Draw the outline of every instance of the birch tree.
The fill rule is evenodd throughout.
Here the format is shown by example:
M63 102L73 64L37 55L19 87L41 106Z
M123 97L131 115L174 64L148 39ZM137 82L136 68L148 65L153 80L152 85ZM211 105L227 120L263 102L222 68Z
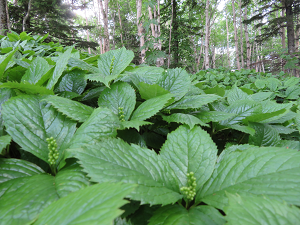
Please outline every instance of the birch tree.
M141 63L144 63L145 61L145 49L143 48L145 43L143 32L143 28L141 20L142 12L142 0L137 0L137 22L138 32L138 36L140 40L141 57Z
M210 26L209 9L210 1L208 0L206 0L205 15L205 22L206 20L205 27L205 52L204 61L205 69L206 69L210 68L209 61L209 47L210 31L209 33Z
M0 0L0 35L6 35L8 27L7 15L6 11L6 7L7 1L5 0Z
M232 0L232 8L233 18L234 34L235 47L236 61L237 69L239 70L241 69L240 64L239 51L238 44L237 31L236 22L235 5L235 0Z
M97 0L99 1L100 9L103 18L104 30L104 36L103 45L104 47L103 52L106 52L110 50L109 38L108 23L108 0L104 0L104 7L103 5L103 1L101 0Z

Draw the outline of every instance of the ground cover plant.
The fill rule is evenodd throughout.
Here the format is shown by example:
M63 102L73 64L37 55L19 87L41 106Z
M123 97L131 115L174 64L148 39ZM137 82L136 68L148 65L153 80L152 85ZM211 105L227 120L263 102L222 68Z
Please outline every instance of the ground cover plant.
M123 48L100 55L87 55L72 47L63 47L55 43L43 44L43 38L22 33L9 35L1 38L0 75L0 212L0 224L196 224L297 224L300 219L300 152L299 131L300 127L299 98L299 78L256 74L252 71L232 72L237 79L232 83L218 82L214 85L202 76L208 73L223 74L228 72L206 71L192 75L180 68L166 70L158 67L132 65L133 53ZM247 80L245 76L253 78Z

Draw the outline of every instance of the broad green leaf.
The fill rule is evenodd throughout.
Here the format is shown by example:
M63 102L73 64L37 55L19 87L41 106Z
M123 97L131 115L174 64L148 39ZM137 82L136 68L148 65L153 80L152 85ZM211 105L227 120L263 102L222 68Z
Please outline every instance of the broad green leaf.
M269 89L270 88L271 91L275 91L277 90L279 85L281 85L281 81L277 80L279 79L273 78L269 78L265 81L267 81L266 85Z
M275 93L271 92L259 92L254 94L253 94L249 96L251 100L258 102L260 102L267 99L271 98L271 96Z
M11 180L22 177L33 176L38 174L45 173L41 168L30 162L24 160L16 159L10 159L0 158L0 184L8 181Z
M275 119L271 121L270 122L270 123L275 124L282 124L288 121L296 118L297 114L298 113L295 113L290 110L286 112L285 111L284 115L279 118L278 117Z
M248 94L243 91L236 86L234 86L229 92L227 95L227 100L229 104L230 105L237 101L242 100L248 100L250 98Z
M289 128L290 127L286 127L281 125L271 125L272 128L276 129L279 134L290 134L297 131L297 130Z
M136 102L136 95L134 90L128 83L122 82L118 82L111 85L110 88L106 88L103 92L101 92L98 102L99 107L106 107L110 109L115 115L119 116L120 109L118 108L123 108L124 116L124 120L128 120L130 116L134 109Z
M18 50L16 47L16 49L4 55L1 55L0 58L0 83L4 78L4 73L8 64L13 56L16 52Z
M82 101L90 100L91 99L95 98L99 98L99 97L101 93L106 87L102 86L103 87L99 87L85 91L82 95L83 96L81 100Z
M1 154L3 149L4 149L9 145L11 141L11 137L8 135L4 135L6 136L0 136L0 156ZM1 180L1 176L0 178Z
M300 149L300 141L286 140L282 140L275 146L278 147L283 147L287 149L295 149L299 151Z
M229 113L218 111L202 111L204 112L200 112L193 114L195 116L205 123L211 122L217 122L231 118L236 114L230 113Z
M294 206L290 206L284 202L278 201L261 196L262 197L255 197L234 195L227 193L229 200L229 205L225 208L227 224L230 225L251 225L255 224L276 225L283 225L281 224L290 225L294 225L299 223L300 219L300 209Z
M282 109L274 112L266 113L261 113L246 117L243 121L244 123L251 122L259 122L268 120L274 117L278 118L278 116L286 112L286 109Z
M232 128L232 129L240 131L251 135L255 135L255 129L252 128L248 126L243 126L238 124L234 124L232 125L226 125L226 127Z
M134 69L129 72L128 72L130 76L131 80L137 88L140 88L139 85L141 82L149 84L153 84L157 83L159 79L164 71L164 69L160 67L155 67L145 66L143 67L139 67Z
M23 82L27 83L36 84L41 78L41 77L49 71L50 67L47 61L41 57L37 57L32 61L30 65L27 69L24 75L21 80Z
M196 117L192 115L180 113L174 113L169 116L166 116L162 115L163 120L164 120L169 123L174 122L178 123L187 124L190 128L191 129L197 124L201 125L202 126L209 126Z
M69 57L68 65L72 67L76 67L82 69L82 70L86 70L92 73L99 73L99 69L89 64L82 60L75 58L71 57L70 59Z
M24 92L28 94L41 94L52 95L54 94L53 91L41 86L25 82L23 83L11 82L7 82L0 85L0 88L8 88L17 89Z
M259 89L263 89L267 83L267 81L265 80L256 79L255 82L255 86Z
M184 109L195 108L199 108L204 105L212 102L219 99L220 98L218 95L208 94L203 94L205 95L186 96L185 96L178 101L171 105L166 108L167 109Z
M116 50L112 50L103 54L101 54L98 60L98 65L99 73L105 76L114 75L119 75L130 63L134 57L134 53L130 50L126 50L123 46L123 48ZM114 61L112 61L112 60L114 56ZM111 72L110 70L111 66L112 68Z
M83 122L85 122L90 116L93 113L94 109L79 102L70 100L70 99L65 98L52 95L54 96L48 96L43 99L43 101L45 101L49 103L60 112L70 118L76 121Z
M177 69L169 69L166 71L162 73L158 82L158 85L171 93L172 93L175 98L175 100L178 100L182 98L188 91L191 84L190 76L189 75L185 70L180 68L175 68Z
M66 67L69 59L71 56L71 54L73 47L69 47L62 55L60 55L56 63L56 65L52 76L48 82L47 85L47 89L53 90L54 86L58 81Z
M146 121L142 121L132 120L130 121L126 121L122 122L123 129L132 128L134 128L139 131L139 128L140 126L149 125L153 123Z
M255 134L250 136L249 137L249 144L255 145L258 146L276 146L279 141L281 140L278 132L277 129L276 129L271 126L267 124L257 123L251 122L250 121L249 126L255 130Z
M211 177L203 186L196 196L196 203L204 202L217 208L223 209L228 203L228 199L225 192L236 193L249 196L253 195L264 195L272 199L283 200L291 204L300 205L300 200L299 196L300 188L300 166L299 162L300 158L300 153L296 150L291 149L270 147L266 148L253 147L243 151L234 151L224 155L223 159L216 164L214 172Z
M298 99L300 94L300 87L298 86L291 86L290 87L289 86L285 92L286 98L287 99Z
M118 208L128 202L122 199L134 190L135 185L116 183L114 184L106 183L97 184L71 194L63 198L52 204L41 213L34 224L37 225L51 224L68 225L76 224L89 225L97 224L102 225L112 224L114 219L123 212Z
M122 127L121 123L116 115L112 113L110 109L104 108L98 108L93 111L91 116L78 128L75 134L72 139L68 148L72 149L73 148L80 148L82 145L92 143L90 142L97 141L104 137L115 137L117 134L117 129Z
M298 84L300 80L299 79L298 77L290 77L289 79L284 82L284 86L287 87L287 88Z
M261 102L262 108L262 113L270 113L284 109L286 110L285 112L277 116L271 117L273 118L266 119L262 121L259 122L264 123L269 123L277 120L283 117L291 111L289 110L293 105L293 103L285 103L279 104L273 101L263 101L265 102Z
M178 200L183 196L176 192L179 188L172 171L167 162L154 152L148 149L142 148L136 145L130 145L120 139L106 138L94 145L86 145L82 146L82 149L76 149L75 154L85 171L91 179L91 181L98 182L121 182L138 184L138 186L133 193L128 196L132 199L141 201L141 204L162 204L164 205L176 202Z
M140 82L138 86L139 90L139 92L142 98L146 100L159 96L170 93L170 92L161 87L157 84L149 84L141 82Z
M204 90L205 93L208 94L214 94L218 95L222 97L225 95L225 91L224 88L218 87L220 86L215 86L215 87Z
M158 96L154 98L147 100L140 105L139 106L133 113L131 119L132 120L142 121L147 119L153 116L163 108L165 108L164 107L172 97L172 94L166 94L164 95Z
M76 163L72 165L62 169L58 173L55 177L55 184L58 196L61 198L66 196L71 193L85 188L90 185L89 178L85 176L87 175L82 171L82 168Z
M60 80L58 87L54 90L57 92L64 92L62 91L74 92L78 94L82 94L87 84L87 82L85 78L85 71L84 71L76 69L69 72L63 76L61 82Z
M14 179L10 181L0 184L0 192L3 187L9 183L11 184L0 198L0 224L3 225L26 224L34 219L46 208L52 203L56 201L60 197L58 197L54 183L55 183L55 177L45 174L42 174L33 176Z
M225 112L230 113L237 114L231 118L228 119L221 122L220 124L223 125L232 125L240 122L247 117L250 116L260 113L261 113L261 104L247 100L239 100L241 101L237 101L228 107L227 107Z
M182 206L178 205L169 205L159 208L155 213L151 219L149 225L180 225L184 224L189 225L222 225L226 222L224 218L218 210L210 206L203 205L192 208L188 210Z
M110 82L115 79L118 78L119 75L109 75L105 76L99 73L97 74L93 74L85 75L85 78L90 80L91 81L101 82L101 83L105 84L106 87L110 87Z
M195 187L197 192L203 184L208 180L213 172L217 157L217 153L218 151L216 146L210 137L207 132L198 127L194 127L194 128L190 130L185 126L181 126L173 132L168 135L167 140L161 149L160 154L166 161L168 161L176 176L179 182L180 187L187 186L187 173L193 172L196 179L197 186Z
M11 136L14 141L21 146L23 150L27 151L48 163L48 155L49 151L47 145L46 138L52 137L56 139L59 153L61 158L64 147L68 144L76 129L76 123L67 118L63 115L55 110L52 106L48 105L44 102L41 102L42 97L28 95L24 95L12 98L5 103L2 110L3 118L7 133Z

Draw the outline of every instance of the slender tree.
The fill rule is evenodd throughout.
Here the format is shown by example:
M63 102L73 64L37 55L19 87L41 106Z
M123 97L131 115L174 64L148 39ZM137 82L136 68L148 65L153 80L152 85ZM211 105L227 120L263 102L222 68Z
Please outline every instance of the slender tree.
M145 49L143 48L145 43L143 32L143 25L141 21L142 11L142 0L137 0L137 22L138 32L138 36L140 40L141 56L141 61L139 62L144 63L145 61Z
M236 1L232 0L232 6L233 18L234 34L235 47L236 61L237 69L239 70L241 69L240 64L239 52L238 43L237 31L236 22L235 6L235 2Z
M6 35L8 29L8 25L7 16L6 7L7 1L5 0L0 0L0 35Z

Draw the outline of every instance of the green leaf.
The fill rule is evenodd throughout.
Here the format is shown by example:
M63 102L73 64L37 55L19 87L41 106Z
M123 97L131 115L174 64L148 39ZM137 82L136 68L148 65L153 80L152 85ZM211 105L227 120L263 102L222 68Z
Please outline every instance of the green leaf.
M231 118L236 114L230 113L229 113L218 111L204 111L202 112L201 112L193 114L195 116L205 123L211 122L217 122Z
M40 57L38 57L33 60L28 68L25 73L21 80L21 81L26 83L27 82L32 84L36 84L42 77L45 74L49 71L50 67L47 61L44 59Z
M258 146L276 146L279 141L281 140L279 134L277 130L271 126L267 124L255 123L251 122L250 121L249 126L255 130L255 135L250 136L249 139L249 144L250 144Z
M197 124L201 125L202 126L207 126L205 127L209 126L196 117L192 115L180 113L174 113L169 116L166 116L162 115L163 120L164 120L169 123L174 122L178 123L187 124L190 128L191 129Z
M126 50L123 46L123 48L116 50L112 50L103 54L101 54L98 60L98 65L99 73L105 76L114 75L119 75L130 63L134 57L134 53L130 50ZM115 58L113 64L112 63L113 56ZM112 70L110 74L110 68L112 64Z
M4 135L6 136L0 136L0 156L1 154L3 149L4 149L9 145L11 141L11 137L8 135ZM1 176L0 178L1 180Z
M256 79L255 82L255 86L259 89L263 89L267 83L267 81L265 80Z
M1 55L0 58L0 83L4 78L4 73L8 64L15 53L18 49L17 47L15 50L8 53L4 55Z
M214 94L218 95L222 97L225 95L225 91L224 88L218 87L220 86L215 86L215 87L204 90L205 93L208 94Z
M266 113L261 113L246 117L243 121L244 123L253 122L259 122L269 120L274 117L278 118L278 116L286 112L286 109L282 109L274 112Z
M291 86L287 88L285 92L286 98L287 99L298 99L300 94L300 87L298 86Z
M264 197L255 197L234 195L227 193L229 200L229 205L225 208L227 224L232 225L264 224L269 225L279 224L294 225L299 223L300 219L300 209L294 206L290 206L284 202L278 201Z
M58 196L61 198L66 196L73 192L86 188L90 184L89 179L86 175L82 170L82 167L78 166L80 165L76 163L72 165L62 169L58 173L55 177L55 183Z
M285 113L283 113L277 116L271 117L273 118L266 119L262 121L259 122L264 123L269 123L273 121L277 120L281 118L289 112L289 110L293 105L293 103L285 103L279 104L273 101L263 101L265 102L261 102L262 108L262 113L270 113L284 109L286 110Z
M140 126L149 125L153 123L146 121L142 121L132 120L130 121L126 121L122 122L123 128L124 129L130 128L134 128L139 131L139 128Z
M165 72L162 73L158 82L158 85L171 93L172 93L175 98L175 100L179 100L180 99L189 91L189 86L191 85L190 76L184 69L178 68L175 69L169 69Z
M270 147L266 148L253 147L243 151L234 151L224 155L222 159L216 164L214 172L211 177L203 186L196 196L196 203L203 202L218 208L223 209L228 203L228 199L225 192L233 193L237 193L249 196L253 195L264 195L270 198L280 200L284 200L291 204L300 205L300 200L299 196L300 188L300 166L299 162L300 158L300 153L296 150L291 149Z
M57 147L61 157L65 146L68 144L76 129L76 123L68 119L60 113L55 110L52 106L48 105L44 102L40 102L42 97L26 95L16 97L12 98L5 103L2 110L4 123L5 124L7 133L11 136L14 141L21 146L23 150L27 151L48 163L48 155L49 151L47 145L46 138L53 137L57 142Z
M83 122L85 122L90 116L93 113L94 109L79 102L70 100L70 99L65 98L57 96L48 96L43 99L43 100L49 103L60 112L70 118L76 121Z
M71 54L73 47L69 47L62 55L60 55L56 63L56 65L52 76L48 82L47 87L47 89L53 90L54 86L58 81L66 67L69 59L71 56Z
M45 173L41 168L30 162L24 160L16 159L10 159L0 158L0 184L17 178L32 176L43 173Z
M110 87L110 82L115 79L118 78L119 75L109 75L105 76L99 73L97 74L93 74L85 75L85 78L91 81L101 82L102 83L106 85L104 86Z
M297 130L289 128L290 127L286 127L281 125L271 125L272 128L276 129L279 134L290 134L297 131Z
M146 66L142 67L138 67L128 72L132 81L137 88L140 88L139 85L141 82L149 84L153 84L157 83L159 79L164 71L164 69L160 67L155 67Z
M251 135L255 135L255 130L252 128L248 126L242 126L238 124L234 124L232 125L226 125L226 127L232 128L232 129L240 131Z
M57 92L64 92L62 91L74 92L80 95L84 91L87 84L87 82L85 78L85 71L84 71L76 69L74 70L73 70L64 75L58 86L55 90Z
M41 86L29 83L23 83L11 82L9 81L0 85L0 88L10 88L17 89L24 92L28 94L39 94L52 95L54 94L53 91Z
M112 113L110 109L104 108L98 108L93 111L93 112L91 116L78 128L70 143L69 149L76 148L80 148L83 144L88 144L94 141L97 141L104 137L115 137L117 134L117 129L121 128L121 123L116 115Z
M275 93L273 92L260 92L253 94L249 96L253 101L260 102L267 99L271 98L271 96Z
M291 149L295 149L299 151L300 149L300 143L299 141L287 140L282 140L275 146L278 147L283 147L289 149L289 148Z
M238 87L234 86L229 92L227 96L227 100L230 105L237 101L242 100L248 100L250 98L248 94L244 92L240 89Z
M140 82L138 86L139 90L139 92L142 98L146 100L159 96L170 93L169 91L168 91L156 84L149 84L141 82Z
M119 107L123 107L124 117L125 115L124 120L128 120L130 116L134 109L136 102L136 95L134 90L128 83L122 82L119 82L112 84L110 88L106 88L100 95L98 102L99 107L105 107L109 108L112 112L118 116L119 116Z
M247 117L250 116L260 113L261 113L261 104L247 100L239 100L241 101L237 101L228 107L227 107L225 112L230 113L236 114L237 115L232 117L232 118L225 120L220 123L222 125L232 125L240 122Z
M187 186L187 173L193 172L196 179L197 184L196 188L197 192L203 184L207 181L213 172L217 157L217 153L218 151L216 146L210 137L207 132L198 127L194 127L194 128L190 130L185 126L181 126L173 132L168 135L167 140L161 149L160 154L166 161L168 161L176 176L180 184L180 187Z
M167 94L159 96L147 100L140 105L139 106L133 113L131 119L132 120L142 121L151 117L152 116L153 116L163 108L165 108L164 107L172 97L172 94Z
M0 193L7 183L10 183L10 187L5 190L3 195L0 198L0 224L4 225L25 224L30 222L37 217L40 213L52 203L59 199L58 197L54 183L55 183L55 178L49 175L43 174L33 176L14 179L10 181L0 184Z
M128 201L123 200L123 198L134 190L135 185L118 183L114 184L106 183L102 184L97 184L71 194L63 198L52 204L40 214L37 220L34 224L36 225L43 224L58 224L62 225L83 224L89 225L96 224L106 225L107 224L112 224L113 220L123 212L118 209Z
M277 90L279 85L281 85L281 81L277 80L279 79L273 78L269 78L266 80L267 82L266 86L269 88L270 88L271 91L275 91Z
M299 83L299 78L297 77L290 77L289 79L284 82L284 86L288 88L289 87L296 85Z
M171 105L166 108L167 109L184 109L195 108L199 108L204 105L212 102L219 99L220 97L217 95L209 94L205 94L203 95L185 96L178 101Z
M89 64L82 60L75 58L71 57L70 59L69 57L68 65L72 67L76 67L81 69L83 70L87 70L88 72L95 73L99 73L99 69Z
M140 184L128 197L132 199L141 201L141 204L162 204L164 205L174 203L179 200L182 196L176 192L179 188L171 169L168 165L169 164L153 151L134 145L129 145L120 139L106 138L94 145L86 145L82 146L82 149L76 149L75 154L85 171L91 179L91 181L98 182L119 182Z
M183 207L179 205L170 205L163 207L159 208L151 218L149 225L183 225L181 224L192 225L196 224L199 225L222 225L226 222L224 218L218 210L210 206L206 206L204 205L193 208L188 210Z

